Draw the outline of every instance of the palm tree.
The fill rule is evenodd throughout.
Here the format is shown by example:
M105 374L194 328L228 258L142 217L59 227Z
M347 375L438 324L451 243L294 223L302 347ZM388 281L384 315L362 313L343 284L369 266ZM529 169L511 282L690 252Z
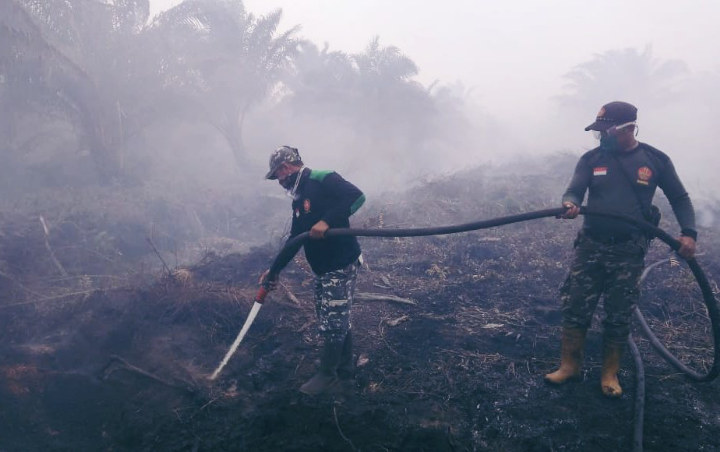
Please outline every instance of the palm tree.
M626 100L640 104L646 107L658 107L676 99L679 94L678 87L684 76L688 74L688 69L685 63L679 60L660 60L653 57L651 46L646 46L642 52L632 48L608 51L594 56L592 60L580 64L564 76L570 81L567 86L569 93L560 96L559 100L566 105L601 105L611 100Z
M149 0L120 0L109 3L100 3L88 0L78 0L71 2L60 0L11 0L15 5L15 15L23 16L35 27L35 44L31 53L24 55L23 67L34 67L35 74L13 79L16 88L24 88L32 94L28 99L42 100L35 103L36 111L53 112L69 121L78 132L78 142L91 153L101 182L110 181L122 176L124 163L124 144L133 131L129 125L143 123L135 118L131 111L136 105L133 101L144 97L135 93L138 86L148 91L147 77L142 85L136 80L143 71L138 63L139 57L137 51L146 47L138 42L149 15Z
M43 71L40 63L42 56L50 51L49 46L42 36L40 31L25 10L15 1L0 2L0 60L0 110L1 114L0 132L7 153L16 135L15 126L15 120L18 112L24 108L33 92L37 94L37 90L26 89L34 82L39 79Z
M352 55L357 67L359 82L359 93L358 112L364 119L359 123L364 126L366 133L373 133L380 141L391 140L398 147L405 151L414 148L424 141L432 131L433 118L437 112L429 92L419 83L412 79L419 73L415 63L395 46L382 47L377 36L368 45L363 53Z
M29 143L36 143L35 136L19 137L15 127L23 117L33 114L44 119L64 117L71 108L74 96L68 93L80 93L81 80L87 79L87 74L52 43L47 40L43 31L36 23L33 16L17 1L2 2L0 29L0 76L2 83L0 108L3 112L3 129L9 152L16 154L23 152ZM17 144L16 138L25 141Z
M333 129L334 134L347 140L343 149L364 149L362 153L354 153L347 158L361 160L370 158L372 152L386 160L391 167L393 158L399 163L405 161L408 152L418 151L430 141L429 137L437 132L437 110L431 92L413 79L418 72L416 64L396 46L382 46L378 37L374 37L363 52L350 55L337 51L330 51L327 44L321 49L311 42L300 42L298 55L294 59L293 70L284 81L287 93L275 108L303 117L314 127L342 127L342 134Z
M242 136L244 120L249 110L269 95L290 67L292 57L296 54L298 42L295 38L297 27L279 34L277 30L282 14L281 9L259 18L247 13L241 0L189 0L157 16L153 26L164 40L164 44L169 53L164 63L166 84L183 98L187 107L198 112L198 118L209 121L226 139L234 155L238 166L245 167L246 151Z
M407 82L418 73L418 69L416 65L410 58L406 56L396 46L380 47L379 37L375 36L370 42L363 53L353 55L353 58L357 65L360 75L367 79L374 79L388 83L399 82Z
M304 40L298 42L298 52L293 61L292 72L283 77L283 82L289 93L284 101L289 103L295 113L322 116L333 116L339 118L347 118L351 116L352 106L357 98L356 94L359 79L357 69L351 56L341 51L330 51L327 42L322 49L310 41Z

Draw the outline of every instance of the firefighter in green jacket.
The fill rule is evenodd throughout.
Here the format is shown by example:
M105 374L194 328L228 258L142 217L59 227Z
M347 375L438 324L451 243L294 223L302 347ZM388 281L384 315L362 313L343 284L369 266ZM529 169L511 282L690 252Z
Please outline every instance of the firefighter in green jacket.
M331 389L340 381L346 381L354 378L354 363L352 349L352 327L350 315L354 294L357 272L362 263L361 250L356 238L352 236L323 237L328 228L349 228L349 218L365 202L365 196L358 188L333 171L315 170L305 167L297 149L283 145L272 153L266 179L276 180L292 197L292 225L289 240L302 233L309 232L310 239L303 244L305 255L315 275L314 294L316 312L319 322L319 332L324 341L319 370L310 380L301 386L300 391L309 395L317 395ZM289 255L286 261L278 263L280 270L294 257ZM267 276L267 270L261 278L261 284Z

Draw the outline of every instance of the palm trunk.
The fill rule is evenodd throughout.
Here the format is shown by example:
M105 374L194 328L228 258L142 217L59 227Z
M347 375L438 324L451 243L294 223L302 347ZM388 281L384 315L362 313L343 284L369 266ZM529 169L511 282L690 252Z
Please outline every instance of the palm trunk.
M247 166L247 150L243 138L243 128L245 116L249 106L249 104L243 108L241 113L237 114L229 114L225 123L219 128L228 142L234 157L236 165L240 170Z

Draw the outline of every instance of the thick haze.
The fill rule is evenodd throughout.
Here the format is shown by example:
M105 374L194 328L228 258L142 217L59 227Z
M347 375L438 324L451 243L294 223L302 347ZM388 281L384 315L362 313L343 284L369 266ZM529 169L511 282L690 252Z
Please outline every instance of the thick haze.
M713 0L701 0L682 3L654 0L587 2L568 0L488 2L468 1L450 1L434 7L419 7L418 3L407 0L389 2L370 0L359 2L324 0L248 0L243 2L250 13L260 16L282 8L281 30L300 25L299 35L321 46L326 42L334 50L350 53L361 52L375 35L384 46L396 46L417 64L419 73L415 79L424 85L460 83L469 93L479 112L497 122L498 128L483 131L497 136L483 138L484 157L531 152L580 151L594 146L594 139L583 130L604 101L625 100L636 103L639 108L640 140L652 144L671 155L689 187L710 193L706 185L720 170L720 160L715 149L714 119L720 112L720 101L714 91L719 89L720 49L720 28L715 24L720 12L720 3ZM673 86L685 88L678 99L658 88L652 94L661 100L651 102L639 93L647 89L646 79L615 90L611 84L596 92L592 101L569 106L558 100L558 96L573 94L566 75L579 66L610 52L621 52L630 49L640 53L649 51L654 62L676 61L685 64L684 73ZM153 13L176 4L176 0L153 0ZM477 143L470 139L465 148L471 154ZM487 150L487 141L498 144L495 153ZM463 164L453 158L450 166Z
M575 1L449 2L429 9L408 1L212 0L152 0L149 12L147 0L47 2L9 0L0 15L0 148L7 157L0 173L8 191L21 192L46 185L69 186L120 181L133 185L184 188L187 194L210 188L226 195L231 185L244 194L280 188L262 179L270 152L280 144L295 145L309 167L337 170L368 193L402 188L438 175L509 160L519 174L546 172L528 157L572 152L569 162L597 143L583 127L592 122L602 103L621 99L639 106L639 139L670 154L694 199L717 197L720 160L714 131L720 112L720 32L714 22L720 9L713 0L676 3L648 1L585 3ZM552 170L570 179L572 162Z
M422 7L412 0L366 0L361 2L322 0L246 0L244 5L255 14L265 14L277 8L283 9L285 26L302 25L301 34L318 43L328 42L332 48L353 52L361 51L372 36L379 35L383 42L397 46L417 63L420 69L419 80L426 84L436 80L451 82L458 80L475 89L475 95L489 110L503 119L538 118L538 113L548 108L548 98L560 92L564 84L562 76L573 67L598 53L630 47L641 49L650 44L657 58L685 60L694 71L720 69L720 30L717 26L720 4L711 0L690 1L682 4L665 0L582 2L574 0L512 0L504 2L465 0L453 0L434 7Z

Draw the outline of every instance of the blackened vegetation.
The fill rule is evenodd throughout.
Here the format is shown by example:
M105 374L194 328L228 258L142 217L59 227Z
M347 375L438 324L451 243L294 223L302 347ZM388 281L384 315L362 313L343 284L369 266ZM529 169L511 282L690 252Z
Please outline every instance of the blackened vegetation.
M277 249L269 246L227 255L208 254L194 266L152 279L114 270L126 280L102 286L91 278L75 283L75 296L51 278L60 271L47 256L41 232L25 233L20 220L3 219L0 336L0 450L392 450L585 451L630 450L633 426L634 368L626 355L620 378L626 392L620 400L603 399L599 386L600 329L597 319L590 333L583 381L557 388L544 385L542 375L556 368L559 354L558 287L566 274L576 222L547 219L458 235L401 239L361 239L367 266L359 276L359 293L393 295L416 304L366 295L353 309L358 367L355 385L314 399L300 394L296 389L314 373L318 351L309 267L300 256L282 274L283 285L270 296L242 345L215 383L207 380L234 339L249 310L259 274L269 265ZM555 206L564 180L561 175L525 176L476 170L420 186L411 193L373 202L355 220L357 226L389 228L453 224ZM718 450L720 399L716 383L692 384L663 362L636 331L647 374L645 449L655 451ZM704 370L712 357L709 326L698 288L684 264L669 259L648 274L641 308L661 340L687 363ZM720 238L714 228L701 229L701 262L713 285L720 272ZM61 264L70 275L89 272L80 260L62 261L76 237L70 230L65 241L60 235L52 242ZM670 258L665 244L654 244L647 263ZM53 288L66 295L50 301L22 305L51 296ZM662 226L671 231L677 229L668 210Z

